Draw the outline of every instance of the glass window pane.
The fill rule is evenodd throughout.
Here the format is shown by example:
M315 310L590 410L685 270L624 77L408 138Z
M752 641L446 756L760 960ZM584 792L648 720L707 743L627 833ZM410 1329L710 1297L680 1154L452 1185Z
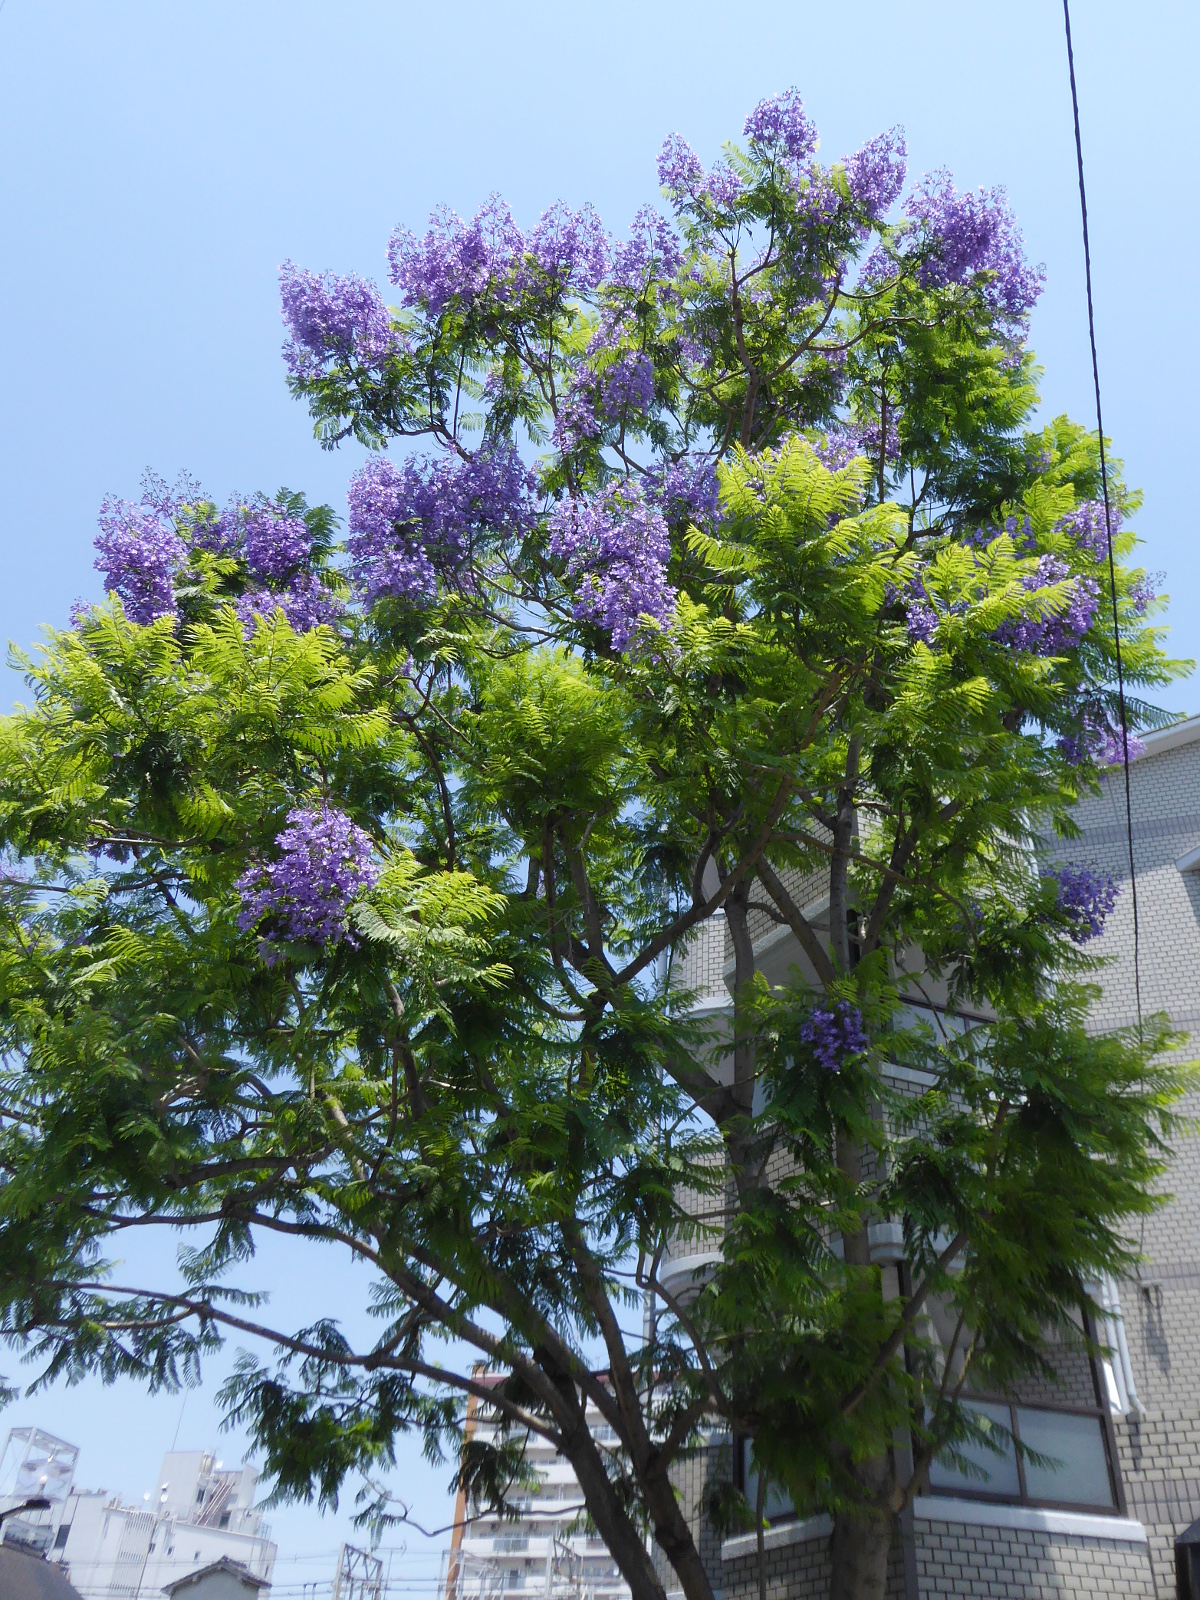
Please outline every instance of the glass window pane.
M1020 1492L1015 1449L1010 1433L1010 1414L1007 1406L973 1402L963 1407L974 1413L981 1426L995 1442L995 1450L983 1442L966 1441L957 1447L958 1452L976 1471L963 1471L946 1457L936 1458L930 1469L930 1487L942 1490L983 1492L1018 1497Z
M1042 1467L1025 1457L1024 1466L1028 1497L1083 1505L1112 1506L1114 1501L1109 1474L1102 1424L1099 1418L1020 1408L1017 1413L1017 1427L1022 1443L1044 1456L1055 1458L1057 1466Z
M764 1497L764 1517L768 1522L795 1512L789 1495L776 1484L768 1482ZM752 1463L753 1440L743 1439L743 1474L744 1492L752 1510L757 1505L758 1475Z

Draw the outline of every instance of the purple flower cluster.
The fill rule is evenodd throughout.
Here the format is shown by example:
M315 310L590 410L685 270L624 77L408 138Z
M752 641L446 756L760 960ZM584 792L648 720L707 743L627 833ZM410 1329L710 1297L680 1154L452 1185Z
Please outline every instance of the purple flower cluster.
M1042 876L1057 883L1057 910L1067 919L1071 938L1077 943L1083 943L1101 934L1106 919L1114 907L1118 892L1117 886L1111 874L1099 874L1084 866L1067 866L1045 871Z
M895 201L903 186L906 173L907 148L902 130L894 128L868 141L860 150L846 159L844 165L847 182L854 204L873 220L881 217Z
M378 875L370 837L340 810L325 803L292 808L276 841L279 852L278 860L251 865L234 883L242 902L237 925L246 932L269 918L266 936L329 945L346 936L348 907L376 882Z
M663 216L651 207L643 207L636 213L631 227L629 240L618 243L613 247L611 264L606 280L608 287L636 293L641 292L649 282L657 278L673 278L680 266L682 257L679 242L671 226Z
M659 505L668 524L688 522L709 530L714 529L718 518L719 488L715 464L709 458L685 456L668 465L650 481L649 492Z
M240 529L245 560L252 574L264 580L281 580L309 561L311 549L311 537L303 518L288 515L278 507L262 500L240 508ZM223 519L227 526L234 523L236 512Z
M1102 500L1086 500L1079 503L1072 512L1058 522L1057 529L1071 534L1079 548L1087 551L1098 562L1107 563L1109 551L1108 533L1106 529L1105 508ZM1112 506L1109 519L1113 536L1119 534L1122 522L1122 514L1119 506Z
M506 204L493 194L469 224L444 207L432 215L430 227L422 239L399 227L393 233L388 249L391 280L401 289L402 303L436 317L454 300L465 310L488 293L507 306L534 296L545 298L594 289L604 275L608 260L608 242L600 220L589 205L574 213L561 202L548 210L526 237L516 225Z
M1165 580L1165 573L1161 571L1150 574L1143 574L1134 580L1130 587L1129 595L1132 606L1136 614L1144 615L1151 605L1157 600L1158 596L1155 585Z
M814 152L818 143L817 130L805 112L802 99L794 87L775 96L760 101L745 121L743 133L763 153L779 153L794 165L802 162Z
M865 456L874 466L878 466L881 438L881 428L878 420L873 419L868 421L849 420L837 424L828 430L824 438L814 441L813 447L822 463L830 471L840 470L855 458ZM900 452L897 415L894 410L889 412L885 458L887 462L895 462Z
M848 1057L860 1054L868 1049L869 1042L864 1029L861 1012L849 1002L841 1000L832 1007L824 1005L815 1005L799 1031L800 1038L810 1046L820 1066L831 1072L839 1070Z
M648 411L654 400L654 367L649 355L638 352L621 356L604 374L603 402L606 413L612 417L629 407L639 411Z
M906 605L906 626L910 639L928 644L936 634L940 619L937 613L926 598L916 594Z
M1045 279L1044 268L1030 268L1025 260L1022 239L1002 188L958 194L949 173L943 170L927 176L910 194L905 205L911 219L922 225L930 252L919 268L919 281L924 285L938 286L966 282L981 273L990 275L983 292L993 311L1013 322L1023 322L1040 295Z
M704 202L720 211L729 211L735 203L742 189L742 181L738 173L724 160L719 163L707 174L696 154L679 134L671 134L664 142L658 158L657 169L660 182L679 211L690 201L694 204Z
M597 439L601 432L601 425L596 413L595 384L588 379L574 382L560 403L555 419L552 437L557 448L565 454L577 449L585 441Z
M525 241L524 271L518 273L514 287L518 295L552 286L562 292L576 292L593 289L599 284L607 269L609 254L608 240L599 217L589 204L574 213L561 201L545 211Z
M665 139L657 161L657 171L660 183L672 196L698 193L703 183L705 175L702 164L685 139L680 134L671 134Z
M299 269L288 260L279 270L283 318L290 334L283 351L289 369L297 379L316 376L332 361L345 361L367 368L381 366L399 346L386 308L376 287L356 275L316 274Z
M1058 742L1058 747L1070 765L1077 766L1089 760L1102 768L1124 763L1126 743L1120 729L1113 730L1102 713L1085 710L1081 718L1080 734L1063 737ZM1131 760L1144 754L1145 744L1136 733L1131 732L1127 734L1128 753Z
M277 608L282 610L291 628L297 633L309 631L319 625L333 623L342 613L343 607L339 597L324 586L314 573L302 573L295 576L282 590L255 588L247 589L237 601L237 614L247 628L254 626L257 619L270 617Z
M145 626L163 617L177 615L173 583L186 558L186 546L175 525L173 502L135 504L113 497L105 497L99 515L100 532L95 541L97 570L103 574L106 591L115 592L121 600L129 620Z
M368 606L384 594L407 600L429 599L436 591L438 576L457 572L482 532L502 535L526 532L533 524L535 479L511 445L465 459L449 455L433 462L408 459L397 465L386 459L372 460L354 474L349 485L349 551L356 580L363 586Z
M607 488L590 500L566 499L556 507L550 518L549 553L565 561L567 580L579 586L573 607L576 618L596 622L610 632L613 649L624 650L637 631L640 619L645 615L666 626L674 610L675 593L665 580L670 551L669 535L662 512L636 484L625 482Z
M829 429L824 438L813 441L813 448L819 460L830 471L838 471L848 465L850 461L867 454L861 430L854 424L841 424Z
M997 640L1017 650L1048 655L1057 655L1075 647L1091 627L1099 605L1099 584L1088 576L1077 576L1071 581L1066 609L1058 616L1030 616L1003 624L996 632ZM1021 581L1031 594L1061 583L1068 577L1068 565L1057 556L1042 555L1035 570Z

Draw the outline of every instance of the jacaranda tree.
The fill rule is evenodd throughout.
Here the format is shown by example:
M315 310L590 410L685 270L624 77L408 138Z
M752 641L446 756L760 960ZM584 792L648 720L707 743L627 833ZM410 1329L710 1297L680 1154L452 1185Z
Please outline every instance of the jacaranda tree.
M389 243L396 307L360 278L281 270L289 381L329 448L351 435L376 451L350 481L346 525L291 492L218 505L188 480L103 505L98 562L107 593L26 663L32 703L0 724L0 826L8 854L1 939L0 1288L4 1333L50 1377L129 1374L170 1386L233 1329L263 1335L279 1362L242 1361L225 1394L285 1494L331 1501L350 1482L384 1483L398 1432L417 1427L483 1508L505 1506L529 1429L561 1449L636 1600L662 1600L648 1529L691 1600L713 1595L673 1483L703 1424L751 1436L756 1463L804 1509L832 1512L834 1593L880 1597L893 1523L937 1453L972 1435L960 1394L1043 1374L1097 1274L1129 1265L1129 1221L1152 1206L1181 1077L1154 1025L1139 1039L1088 1031L1088 951L1114 892L1083 863L1039 872L1039 846L1072 833L1071 805L1120 754L1106 529L1093 438L1063 417L1041 426L1027 324L1040 287L1000 191L959 194L943 172L904 190L904 140L893 130L829 166L795 92L763 102L710 171L674 136L658 163L669 215L645 208L616 242L591 211L553 207L525 234L500 200ZM293 1241L300 1273L316 1240L362 1260L379 1337L362 1346L329 1314L303 1330L279 1325L254 1298L253 1242L266 1231ZM1130 565L1132 496L1117 482L1111 534L1127 684L1146 690L1169 680L1146 574ZM712 918L723 922L730 1012L706 1033L687 995L682 956ZM106 1262L124 1236L167 1224L188 1240L176 1283L116 1282ZM680 1299L661 1282L663 1250L689 1238L719 1261ZM791 980L764 981L754 918L795 936ZM497 1408L499 1441L458 1448L468 1396ZM906 1270L872 1264L870 1227L902 1223ZM952 1348L937 1344L923 1313L935 1298L958 1318ZM722 1516L750 1508L715 1484ZM1163 720L1132 694L1133 725ZM922 984L948 1014L913 1009Z

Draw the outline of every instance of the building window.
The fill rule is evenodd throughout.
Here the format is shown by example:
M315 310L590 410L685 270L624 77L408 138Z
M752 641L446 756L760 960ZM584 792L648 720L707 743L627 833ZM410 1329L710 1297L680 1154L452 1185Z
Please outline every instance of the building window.
M1110 1422L1101 1408L1059 1408L1023 1406L1000 1400L970 1401L967 1405L994 1440L995 1449L981 1442L959 1446L959 1453L975 1471L965 1471L943 1457L935 1461L929 1470L930 1493L986 1500L1108 1512L1122 1509L1111 1457ZM1015 1439L1041 1459L1035 1460L1016 1448Z
M752 1462L753 1438L742 1436L737 1439L735 1454L735 1485L745 1496L753 1510L757 1506L758 1474ZM791 1499L781 1487L768 1480L764 1495L764 1518L770 1524L795 1518L795 1511Z
M1126 1512L1115 1462L1111 1417L1103 1408L1026 1406L989 1398L964 1402L994 1438L995 1450L981 1442L959 1446L959 1453L976 1471L965 1471L943 1458L934 1461L929 1472L928 1493L998 1503L1024 1504L1101 1513ZM738 1437L734 1456L736 1485L754 1508L759 1478L752 1462L752 1438ZM764 1499L764 1515L769 1524L794 1519L796 1514L789 1496L779 1486L768 1482ZM1040 1460L1034 1460L1015 1447L1014 1437Z

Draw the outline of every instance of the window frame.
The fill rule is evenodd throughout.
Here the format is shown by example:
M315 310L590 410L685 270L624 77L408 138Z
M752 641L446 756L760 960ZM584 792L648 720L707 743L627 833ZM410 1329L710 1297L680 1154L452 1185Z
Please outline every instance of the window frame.
M994 1393L973 1391L960 1397L962 1404L976 1402L1007 1409L1009 1430L1018 1445L1020 1441L1019 1411L1034 1411L1056 1415L1084 1416L1099 1421L1112 1500L1106 1504L1058 1500L1030 1495L1027 1488L1024 1456L1020 1448L1014 1450L1019 1488L1016 1496L968 1484L954 1487L930 1484L927 1470L922 1493L933 1498L976 1500L982 1503L1125 1517L1128 1511L1120 1472L1116 1438L1110 1409L1103 1405L1084 1406L1065 1403L1027 1402Z

